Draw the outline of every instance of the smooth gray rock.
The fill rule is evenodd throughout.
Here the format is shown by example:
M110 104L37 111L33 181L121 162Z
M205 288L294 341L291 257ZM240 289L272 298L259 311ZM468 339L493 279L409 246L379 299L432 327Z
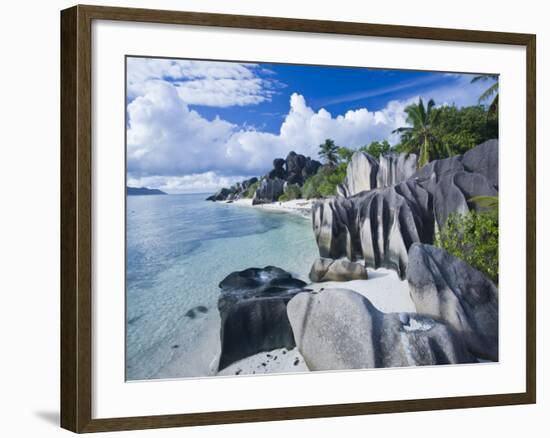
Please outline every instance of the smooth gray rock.
M473 163L466 169L461 156L430 162L407 180L388 187L364 191L349 197L340 196L315 203L312 210L313 229L321 257L336 259L346 257L352 261L362 258L367 266L373 268L384 267L395 270L403 279L406 273L410 246L415 242L432 244L436 232L444 227L449 214L466 212L480 207L470 201L472 197L480 195L496 196L499 192L490 180L495 177L484 163L498 163L498 142L487 142L469 151L468 163L476 156L479 164L475 169L487 172L487 175L467 170L474 169Z
M340 281L348 281L368 278L367 269L360 263L353 262L343 259L339 259L335 260L327 258L319 258L314 261L309 274L309 278L313 282Z
M268 266L262 269L258 268L251 268L229 274L219 285L221 292L218 301L218 308L221 320L221 354L219 364L220 370L241 359L262 352L284 347L290 349L296 346L286 311L286 306L289 300L297 293L304 291L305 282L294 278L287 272L277 267Z
M341 196L350 197L364 191L391 186L411 178L417 169L417 156L414 154L403 154L390 153L380 156L379 160L364 152L358 151L353 154L350 162L348 165L344 182L337 187L337 193Z
M393 269L404 279L408 257L408 249L413 242L432 242L434 234L434 222L430 195L425 189L413 180L409 180L391 187L364 192L349 198L339 198L315 203L312 211L313 229L321 257L331 258L335 259L345 257L352 261L363 259L366 266L376 269L382 267Z
M419 313L425 314L444 322L450 327L464 340L469 351L477 357L498 362L498 289L488 278L468 264L439 248L423 244L413 244L409 251L409 263L407 274L411 297Z
M466 350L460 338L456 337L443 323L422 315L406 313L384 313L377 310L368 299L353 291L344 289L326 289L319 293L299 293L288 302L287 311L297 346L304 358L310 370L329 370L450 364L476 362Z
M403 153L399 154L395 153L388 153L379 157L379 168L377 176L377 188L381 188L391 186L399 183L411 178L417 169L417 156L414 154L407 154Z
M465 170L474 173L478 173L484 175L492 186L497 190L499 186L498 176L499 162L499 145L498 140L492 139L466 152L463 156L462 162Z
M354 152L350 161L347 166L346 177L343 184L339 185L338 190L339 194L346 197L352 196L363 191L373 189L377 187L377 177L379 165L377 160L369 154L359 151Z
M260 183L260 187L257 189L255 194L253 198L252 204L255 205L274 202L284 193L285 180L278 178L272 179L265 179Z

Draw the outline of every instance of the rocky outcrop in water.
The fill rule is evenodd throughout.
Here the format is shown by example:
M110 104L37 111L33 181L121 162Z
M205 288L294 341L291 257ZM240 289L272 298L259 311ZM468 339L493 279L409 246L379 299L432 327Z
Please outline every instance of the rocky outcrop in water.
M337 187L337 192L340 196L349 197L361 192L390 186L406 180L413 176L417 168L417 158L415 154L403 154L389 153L381 156L379 160L364 152L358 151L353 154L348 165L344 182Z
M258 268L251 268L229 274L219 285L221 290L218 305L221 321L221 354L219 364L220 370L241 359L264 351L268 351L283 347L289 349L295 346L294 336L287 316L286 307L289 300L298 293L303 291L306 284L302 281L294 278L287 272L277 267L269 266L262 269Z
M466 263L441 249L426 244L413 244L409 251L409 263L407 274L411 297L419 313L425 314L444 322L464 341L469 351L477 357L498 362L498 290L494 284L481 273Z
M367 269L360 263L353 262L343 259L336 260L325 258L319 258L314 261L309 274L309 278L313 282L340 281L346 281L364 279L368 278Z
M239 182L228 188L223 188L214 194L206 198L206 200L211 201L218 201L231 200L238 199L243 196L250 186L258 182L258 178L252 176L252 178Z
M291 151L285 159L281 158L274 159L272 163L273 167L265 176L261 178L261 184L254 194L253 199L253 204L257 204L270 203L278 200L279 196L283 194L285 185L291 184L295 184L299 186L303 185L306 179L311 176L316 174L320 167L322 166L320 162L300 154ZM251 185L256 183L260 180L255 177L233 185L234 186L227 188L222 188L216 193L206 198L206 200L215 201L235 200L243 197Z
M344 289L326 289L319 293L299 293L288 303L287 310L297 346L304 358L310 370L327 370L352 369L466 363L475 361L459 338L443 323L426 316L408 313L383 313L376 309L368 299L353 291Z
M396 270L401 278L405 278L410 246L416 242L432 244L436 230L443 227L450 213L479 208L469 200L473 197L481 195L498 196L498 180L494 169L498 169L498 141L494 140L480 145L463 155L431 162L416 172L407 180L388 187L364 191L348 197L338 197L316 203L312 209L313 229L321 257L334 258L346 257L350 260L364 259L366 266L374 268L384 267ZM354 170L347 178L354 179ZM410 171L410 165L402 165ZM387 181L394 179L388 176Z

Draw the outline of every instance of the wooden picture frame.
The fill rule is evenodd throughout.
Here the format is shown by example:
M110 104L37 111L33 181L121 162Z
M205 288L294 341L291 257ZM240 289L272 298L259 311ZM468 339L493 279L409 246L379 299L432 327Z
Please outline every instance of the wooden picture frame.
M61 11L61 427L76 432L91 432L312 418L524 404L536 402L536 155L535 149L536 129L536 35L526 34L372 24L267 17L88 6L80 5ZM402 38L524 46L526 50L526 74L527 80L526 107L527 180L526 293L526 391L521 393L343 404L169 415L98 419L92 418L92 227L92 120L91 70L92 66L91 29L93 20L105 20L207 26L395 38Z

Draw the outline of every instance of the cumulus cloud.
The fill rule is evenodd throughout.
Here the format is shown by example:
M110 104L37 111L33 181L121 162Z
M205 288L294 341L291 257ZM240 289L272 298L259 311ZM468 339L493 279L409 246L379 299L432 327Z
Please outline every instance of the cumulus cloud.
M243 128L220 119L208 120L187 106L181 99L175 87L165 82L158 81L149 84L144 95L136 98L128 105L128 124L127 147L128 171L132 178L159 176L169 177L202 174L212 171L221 176L244 175L261 175L269 169L274 158L286 156L290 150L317 158L318 145L328 138L332 138L340 145L358 147L371 141L390 137L392 130L405 123L403 109L408 102L391 102L381 111L372 112L364 108L333 117L328 111L321 109L317 112L307 105L304 97L295 93L290 97L290 107L278 134Z
M127 181L127 185L133 187L147 187L160 189L168 193L206 193L213 192L222 187L229 187L236 183L244 180L248 178L247 176L221 176L212 171L203 173L178 176L161 176L129 177Z
M261 76L271 75L268 71L254 64L246 64L223 62L163 59L153 58L127 58L127 89L130 100L143 94L152 83L161 81L169 83L175 87L182 101L190 105L201 105L217 107L223 107L253 105L270 100L276 89L280 84L272 79L265 79Z
M159 188L170 192L211 191L251 176L264 175L270 168L274 158L286 156L291 150L316 158L319 145L327 138L333 139L337 145L356 148L376 140L388 139L392 144L399 140L392 132L395 128L406 125L405 107L418 100L418 96L398 101L390 101L384 108L377 111L362 108L335 115L322 108L316 112L299 93L290 95L289 107L277 133L268 132L248 125L240 126L218 118L208 120L191 107L199 101L217 106L250 104L270 96L253 85L258 78L255 71L262 68L246 64L161 60L152 59L134 64L129 57L128 86L133 97L128 105L127 158L129 184ZM454 103L458 105L475 103L487 83L469 85L469 77L462 77L455 85L436 88L420 93L425 100L433 97L438 105Z

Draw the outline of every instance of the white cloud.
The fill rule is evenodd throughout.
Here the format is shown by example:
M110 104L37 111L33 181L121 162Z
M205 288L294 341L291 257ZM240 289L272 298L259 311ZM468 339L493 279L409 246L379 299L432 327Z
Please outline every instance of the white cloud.
M179 176L153 176L134 178L128 178L127 185L133 187L142 187L157 188L168 193L209 193L217 191L220 187L229 187L236 183L248 178L245 176L222 176L218 175L213 171L203 173Z
M341 115L333 115L325 109L313 110L302 95L295 93L291 95L288 110L277 133L265 132L258 128L235 125L219 118L208 120L189 107L189 102L199 98L220 106L227 102L252 102L257 94L253 89L233 88L234 81L249 81L255 78L250 66L230 63L196 63L188 61L158 63L165 60L152 60L151 63L138 63L129 70L129 84L139 84L134 91L138 93L128 106L127 156L129 180L137 185L158 188L172 192L212 191L250 176L264 175L270 168L274 158L285 156L292 150L317 159L318 145L329 137L339 145L355 148L377 140L388 139L392 144L398 141L397 136L391 134L395 128L406 125L405 107L418 100L418 96L400 101L391 101L380 111L371 111L365 108L349 111ZM420 94L425 100L433 97L438 105L454 103L458 105L475 103L488 83L470 84L467 76L452 86L436 88ZM181 86L174 85L174 78L199 78L183 91ZM206 76L225 85L226 93L219 92L204 81Z
M244 64L224 62L161 59L155 58L132 58L127 58L127 89L130 100L143 94L151 83L162 81L171 84L177 88L179 95L184 102L190 105L201 105L219 107L254 105L271 99L274 87L280 86L277 81L264 79L258 74L270 74L263 69L254 64Z
M291 97L289 110L277 134L242 128L220 119L207 120L183 103L175 87L165 82L156 81L149 83L143 96L138 97L128 105L129 123L127 141L128 173L134 178L149 176L160 176L173 177L214 172L218 175L260 175L269 171L273 158L286 156L291 150L317 158L318 145L328 138L334 139L338 145L357 147L378 139L388 138L392 130L405 123L403 109L408 102L391 102L381 111L373 112L363 109L348 112L344 115L334 117L324 109L315 112L307 104L303 96L295 93Z

